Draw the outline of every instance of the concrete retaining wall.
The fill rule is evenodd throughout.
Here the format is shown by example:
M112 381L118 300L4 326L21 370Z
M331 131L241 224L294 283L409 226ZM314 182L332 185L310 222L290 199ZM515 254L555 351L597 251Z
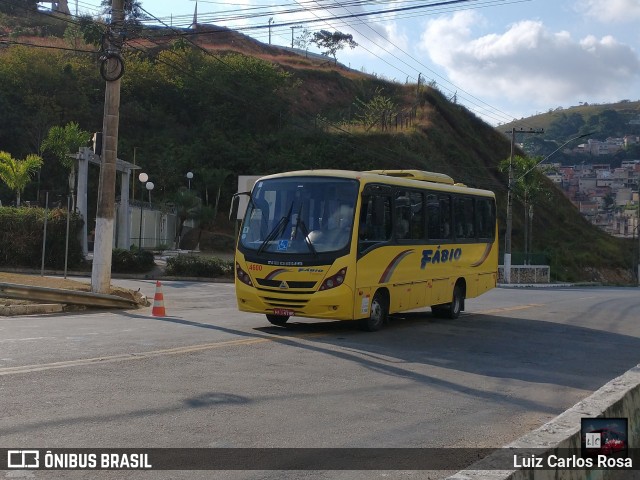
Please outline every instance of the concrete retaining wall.
M581 418L588 417L628 418L629 433L628 442L629 448L640 448L640 364L608 383L593 394L538 429L522 437L503 448L532 449L543 449L543 454L550 454L559 449L576 449L579 453L581 444L580 432ZM567 469L549 470L488 470L481 467L492 464L491 455L468 468L450 477L446 480L603 480L611 478L625 478L624 473L619 470L571 470Z

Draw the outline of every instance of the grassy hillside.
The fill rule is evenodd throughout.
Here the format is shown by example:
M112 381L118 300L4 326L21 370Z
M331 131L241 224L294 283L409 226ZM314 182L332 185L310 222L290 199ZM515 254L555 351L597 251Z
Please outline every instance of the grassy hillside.
M203 196L214 191L203 181L211 169L228 169L233 175L262 174L304 168L339 168L354 169L411 168L443 172L468 185L497 192L501 239L504 231L506 207L506 179L496 166L510 154L510 144L504 135L457 104L451 103L439 91L423 86L394 84L316 59L311 59L256 42L232 31L214 28L193 38L207 53L164 32L132 43L126 54L127 73L123 76L118 156L131 162L136 151L136 160L155 182L154 202L168 202L184 182L184 172L195 171L192 188ZM61 37L18 37L25 43L45 42L51 49L11 46L0 51L0 101L5 113L0 119L0 148L19 158L38 150L39 142L50 126L77 120L87 132L101 129L104 84L90 55L56 49L68 45ZM552 266L552 276L559 280L596 280L631 281L633 244L610 237L585 221L571 204L549 183L550 198L535 206L533 242L535 252L545 252ZM65 194L66 172L46 155L40 189ZM522 205L514 202L513 252L523 250ZM392 123L368 123L367 118L375 118L382 103L395 115L403 113L401 128ZM235 179L223 183L220 209L224 211L235 188ZM0 185L0 200L10 202L12 193ZM23 199L35 198L37 185L29 185ZM93 171L91 181L97 188L97 172Z
M621 114L630 114L634 116L640 115L640 101L623 101L618 103L606 104L584 104L565 108L559 107L555 109L505 124L499 127L500 132L503 130L508 131L512 128L544 128L546 132L553 123L559 121L565 116L576 114L580 115L586 119L592 116L596 116L607 110L612 110Z

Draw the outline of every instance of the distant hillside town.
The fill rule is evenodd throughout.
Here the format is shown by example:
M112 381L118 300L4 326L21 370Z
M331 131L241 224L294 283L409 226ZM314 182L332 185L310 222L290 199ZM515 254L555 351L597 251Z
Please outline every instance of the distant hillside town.
M623 237L637 237L639 229L640 200L639 195L640 173L640 160L623 160L620 167L614 168L608 163L599 163L564 166L560 164L544 165L546 175L557 185L588 220L612 235ZM590 153L594 156L599 155L610 155L632 142L637 143L640 138L627 136L623 138L610 138L604 142L590 141L573 149L577 152Z

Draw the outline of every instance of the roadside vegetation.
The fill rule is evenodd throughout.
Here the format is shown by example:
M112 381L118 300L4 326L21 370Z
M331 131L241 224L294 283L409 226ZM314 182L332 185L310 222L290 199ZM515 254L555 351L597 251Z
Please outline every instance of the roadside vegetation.
M185 200L185 218L200 215L203 228L191 242L205 252L211 233L233 234L233 226L221 220L219 213L227 211L239 175L257 175L307 168L337 168L358 170L398 168L443 172L470 186L496 191L501 237L505 228L507 177L499 166L510 154L509 139L432 86L403 85L345 69L331 62L321 65L305 58L296 69L291 56L228 31L219 37L197 36L203 50L182 39L167 39L164 31L147 32L163 40L139 42L125 52L126 73L122 80L118 157L141 166L154 179L154 203L176 205L177 198L195 196L200 200L192 205ZM0 26L22 43L46 43L51 49L12 45L0 50L0 101L4 107L0 120L0 149L16 159L38 154L44 162L20 195L23 202L42 207L45 190L53 202L65 206L71 172L45 141L52 128L75 124L82 133L101 130L104 81L99 76L94 47L57 24L39 31L33 23L19 28L14 17L0 16ZM632 243L612 238L590 225L550 182L540 178L540 189L550 192L526 203L535 207L533 218L525 214L524 200L516 199L514 206L513 250L525 251L525 226L531 252L543 254L551 265L554 280L595 280L594 270L606 281L609 270L629 282L633 260ZM0 200L5 207L16 201L15 189L0 181ZM98 191L98 168L89 171L89 192ZM89 195L88 212L96 212L96 195ZM186 194L186 172L194 173ZM191 266L205 271L218 266ZM194 205L211 208L194 211Z

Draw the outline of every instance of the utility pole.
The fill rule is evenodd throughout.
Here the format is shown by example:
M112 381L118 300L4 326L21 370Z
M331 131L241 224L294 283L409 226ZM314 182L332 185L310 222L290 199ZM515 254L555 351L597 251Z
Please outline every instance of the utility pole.
M268 21L268 27L269 41L269 45L271 45L271 25L274 21L274 20L272 16Z
M511 284L511 253L512 249L511 240L512 235L513 203L513 160L515 145L515 133L538 134L543 133L544 129L531 129L526 131L522 129L518 130L514 126L510 132L504 132L506 133L511 133L511 146L508 175L507 211L505 239L505 249L503 265L504 270L504 283Z
M294 48L294 30L298 28L302 28L302 26L300 25L296 26L291 26L291 48Z
M115 189L120 100L120 77L113 80L106 80L103 122L103 146L97 204L97 211L95 233L94 255L92 268L91 287L93 293L109 293L110 288L115 208ZM110 30L107 41L109 50L114 51L119 55L120 46L119 35L124 22L123 0L112 0L112 12ZM114 56L106 60L108 68L117 69L120 58Z

